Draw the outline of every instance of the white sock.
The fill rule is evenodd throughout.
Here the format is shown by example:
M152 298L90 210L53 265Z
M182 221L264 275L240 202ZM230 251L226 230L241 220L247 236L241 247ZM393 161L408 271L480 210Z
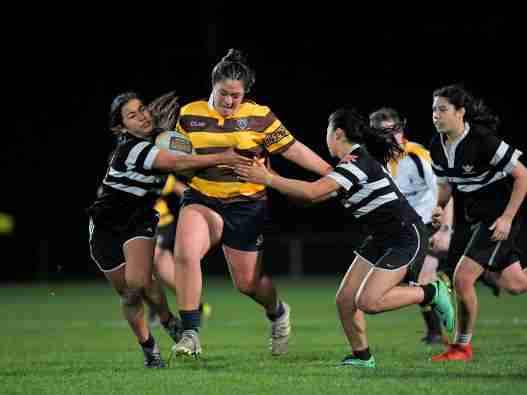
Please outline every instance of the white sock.
M470 344L472 336L471 332L467 334L463 333L457 333L455 343L458 344L462 345L466 345Z

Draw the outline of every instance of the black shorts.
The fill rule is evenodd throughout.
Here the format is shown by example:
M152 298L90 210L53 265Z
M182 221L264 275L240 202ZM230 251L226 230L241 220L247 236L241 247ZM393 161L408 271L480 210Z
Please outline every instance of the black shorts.
M199 204L207 207L218 213L222 218L224 222L222 241L223 244L234 249L245 251L258 251L263 249L263 234L267 213L267 200L248 201L229 203L225 203L217 199L209 198L192 189L188 189L184 193L181 204L181 208L193 204Z
M157 246L162 250L166 250L172 253L174 252L175 241L175 237L177 225L177 221L175 220L163 226L158 226L157 230L156 241Z
M462 255L469 257L488 270L495 272L499 272L514 263L520 261L520 251L517 246L516 241L519 235L520 229L520 221L513 221L508 239L497 242L490 240L494 230L489 230L490 223L480 222L470 227L468 232L470 237Z
M427 248L428 241L424 226L421 221L413 223L408 223L402 222L398 228L393 230L389 235L381 237L371 236L367 238L356 254L370 262L377 268L389 271L394 271L408 265L408 272L404 281L409 282L417 282L418 277L422 267Z
M90 238L89 243L91 256L102 272L110 272L118 269L126 263L124 254L123 247L126 242L135 238L155 238L158 216L153 216L150 218L145 218L140 221L133 221L127 229L121 229L117 230L113 229L107 225L96 225L90 218L89 229Z

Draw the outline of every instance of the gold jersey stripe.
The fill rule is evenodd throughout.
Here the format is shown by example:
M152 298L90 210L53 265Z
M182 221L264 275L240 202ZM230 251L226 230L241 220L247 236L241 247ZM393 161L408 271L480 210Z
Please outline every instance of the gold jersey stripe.
M209 153L229 147L234 147L240 154L252 157L265 158L271 153L279 153L286 149L296 140L271 111L269 107L259 105L253 102L244 102L233 116L224 118L214 109L210 107L207 101L202 100L187 104L181 109L177 130L186 135L190 140L197 154ZM217 166L212 168L199 170L190 181L190 186L206 196L226 200L256 198L260 196L265 199L265 186L237 181L236 175L233 170L224 166Z
M217 198L230 198L242 195L243 196L250 196L258 192L265 190L265 186L260 184L255 184L244 182L225 182L206 180L198 177L194 177L190 185L206 196Z

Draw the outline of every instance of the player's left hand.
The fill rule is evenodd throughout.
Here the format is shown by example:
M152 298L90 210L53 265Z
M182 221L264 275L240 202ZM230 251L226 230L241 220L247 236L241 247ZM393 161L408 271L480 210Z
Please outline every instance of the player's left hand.
M257 184L262 184L267 185L268 181L272 176L268 170L263 162L259 160L254 160L252 165L238 165L234 167L234 170L241 180Z
M450 232L442 231L436 231L429 240L430 244L430 248L436 253L444 253L448 251L450 246L451 236Z
M512 221L512 218L505 216L500 216L489 228L489 230L494 230L494 231L491 237L492 241L497 241L506 240L510 233Z

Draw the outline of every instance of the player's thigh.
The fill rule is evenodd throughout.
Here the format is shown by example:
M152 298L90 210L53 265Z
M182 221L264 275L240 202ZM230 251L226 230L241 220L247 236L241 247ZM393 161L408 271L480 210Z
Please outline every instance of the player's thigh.
M123 250L126 260L125 273L126 281L129 287L134 288L145 288L149 287L152 280L153 258L155 243L155 238L139 236L126 241L123 245Z
M378 301L383 298L386 293L396 286L403 282L407 272L407 266L406 266L391 270L375 267L368 277L365 279L358 296L359 304L367 306L373 305Z
M337 304L355 304L355 299L358 292L364 281L374 268L374 264L359 256L356 256L343 278L338 288L336 296Z
M507 290L513 294L519 294L524 292L527 288L527 272L523 270L519 262L515 262L507 267L499 273L499 285Z
M418 280L419 284L427 284L432 281L434 281L437 277L438 259L434 256L430 255L426 255L424 260L423 265L419 274Z
M223 245L222 247L229 269L233 281L238 289L251 288L254 284L260 278L261 274L262 251L249 251L239 250Z
M185 206L180 210L176 232L175 255L176 260L200 260L207 252L211 247L215 245L221 240L223 227L223 220L219 214L213 210L203 205L197 204L193 204Z
M127 288L127 285L125 276L125 272L126 264L125 264L111 271L107 271L103 272L104 275L118 294L122 294Z
M456 267L454 274L454 285L457 291L473 286L476 281L481 275L484 271L484 268L477 262L471 258L466 256L462 256L459 261Z

